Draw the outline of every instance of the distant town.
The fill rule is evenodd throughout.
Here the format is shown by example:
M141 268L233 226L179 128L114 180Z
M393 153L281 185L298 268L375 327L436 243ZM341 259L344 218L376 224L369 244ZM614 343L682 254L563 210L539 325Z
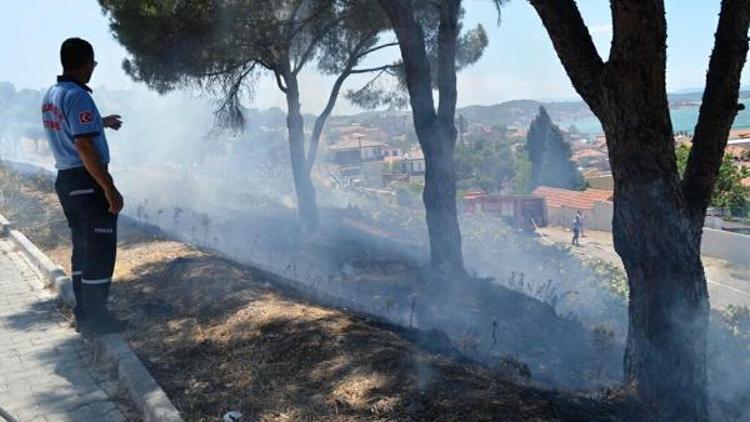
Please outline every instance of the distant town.
M456 154L458 199L465 212L485 211L501 214L517 227L527 230L548 224L566 226L577 212L582 212L589 226L610 231L613 184L606 140L587 105L582 101L546 102L531 100L514 100L490 106L468 106L457 109L456 125L457 131ZM131 165L150 161L171 163L176 167L190 166L192 161L205 167L233 168L238 174L246 170L244 164L248 159L276 170L286 169L285 113L279 108L245 110L247 122L244 132L234 135L222 134L212 138L221 146L205 141L211 125L211 116L204 111L210 103L174 101L160 106L159 114L149 113L151 105L141 100L135 92L100 89L96 95L104 105L115 101L123 114L129 117L136 135L125 144L113 146L121 149L120 163ZM330 117L321 136L320 159L313 169L314 182L321 187L358 190L404 205L421 205L420 191L425 179L425 158L414 130L410 112L402 110L382 110ZM0 82L0 97L13 106L3 109L0 121L6 121L0 134L0 155L8 159L30 153L36 156L49 156L36 113L41 91L18 89L8 82ZM531 166L527 150L529 127L537 116L542 106L565 143L560 161L569 161L580 180L562 184L530 180ZM738 169L739 185L750 192L750 126L749 112L738 113L726 150L726 161ZM675 130L675 144L678 155L688 150L692 140L691 131L701 98L699 93L682 93L669 96ZM175 155L174 150L149 144L150 155L132 154L140 142L147 144L161 123L159 116L169 114L202 116L191 120L181 137L158 142L179 142L186 155ZM716 228L744 232L750 231L745 221L727 221L736 216L745 217L748 211L735 212L725 207L711 207L706 225ZM314 116L305 115L308 133L314 125ZM742 91L740 98L750 97L750 91Z
M493 211L515 219L518 227L531 229L535 225L555 224L565 226L579 210L597 228L609 231L614 183L610 168L606 137L602 134L582 132L573 125L558 128L570 150L570 157L585 182L574 188L555 186L521 186L513 181L520 176L517 162L526 158L525 148L530 125L541 103L533 101L514 101L491 107L469 107L459 110L456 126L458 130L457 151L458 183L462 201L466 210L484 209ZM406 113L392 111L362 113L356 116L332 118L325 134L323 147L325 159L319 168L341 186L353 185L399 199L399 193L411 185L418 192L418 186L424 183L425 159L412 128L410 116ZM472 149L472 145L500 142L517 163L500 162L488 163L494 167L511 166L497 183L482 186L474 180L462 180L462 166L466 158L462 151ZM725 159L738 169L742 176L739 183L750 192L750 129L738 128L731 131ZM544 103L555 121L570 121L587 118L591 112L581 103ZM711 217L730 217L731 209L711 208L707 224L722 229L745 232L750 231L749 226ZM525 194L545 198L545 213L537 212L534 221L516 215L524 208L535 209L536 205L512 204L523 200ZM677 131L674 140L678 153L689 150L693 136L687 131ZM683 94L672 104L675 108L696 107L689 94ZM602 218L596 218L594 211L598 202L609 209ZM498 120L503 124L490 124Z

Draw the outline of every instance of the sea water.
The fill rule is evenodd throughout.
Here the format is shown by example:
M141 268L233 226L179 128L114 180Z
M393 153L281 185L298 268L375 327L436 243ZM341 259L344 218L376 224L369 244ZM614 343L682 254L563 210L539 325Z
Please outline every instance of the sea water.
M693 106L681 106L670 110L674 132L685 132L692 134L698 118L699 110L699 105ZM603 133L603 129L597 118L593 116L559 123L560 128L567 128L573 125L582 133L590 135ZM750 110L746 109L738 113L734 121L732 128L750 128ZM744 98L739 101L745 103L750 107L750 98Z

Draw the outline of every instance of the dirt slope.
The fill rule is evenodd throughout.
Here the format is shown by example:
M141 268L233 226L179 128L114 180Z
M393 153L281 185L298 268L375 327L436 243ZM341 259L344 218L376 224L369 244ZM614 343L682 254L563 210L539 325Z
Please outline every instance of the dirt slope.
M279 421L347 421L382 420L455 421L642 420L631 400L620 395L588 397L539 389L526 380L522 363L510 361L493 370L463 360L443 335L404 329L342 309L313 303L316 299L278 276L237 264L185 244L161 238L156 232L124 218L120 225L120 248L113 292L113 308L132 320L126 338L188 420L215 420L228 410L240 410L248 420ZM20 177L0 168L0 211L57 261L68 267L69 250L67 230L48 179Z

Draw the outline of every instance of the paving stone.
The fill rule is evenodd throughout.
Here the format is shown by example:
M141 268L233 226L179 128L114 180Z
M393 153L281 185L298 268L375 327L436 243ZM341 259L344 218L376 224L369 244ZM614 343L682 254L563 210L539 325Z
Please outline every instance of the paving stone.
M69 412L68 413L73 420L78 421L95 421L99 420L96 413L94 411L89 405L85 405Z
M44 417L44 411L36 405L31 405L31 406L23 408L17 411L20 421L26 421L37 420L41 417Z
M91 359L92 353L90 345L82 340L58 312L55 298L42 288L43 279L20 254L7 239L0 239L0 289L3 293L0 304L0 403L20 421L61 422L77 421L118 422L127 420L113 398L117 393L116 385L97 373Z
M123 422L127 420L127 419L123 414L123 413L116 409L104 415L102 415L101 419L98 419L102 422Z
M104 401L100 402L95 402L90 405L96 414L102 416L112 411L117 409L116 404L110 401Z
M71 422L72 420L70 416L66 414L62 413L50 413L46 415L45 416L47 422Z

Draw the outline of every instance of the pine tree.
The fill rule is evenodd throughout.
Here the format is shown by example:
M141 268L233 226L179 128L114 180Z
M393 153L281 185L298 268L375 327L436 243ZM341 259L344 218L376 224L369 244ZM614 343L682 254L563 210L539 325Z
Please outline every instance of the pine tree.
M706 278L700 255L701 238L706 211L718 179L730 128L740 107L738 102L741 77L749 47L750 0L722 0L714 46L709 62L706 83L692 145L683 177L678 174L673 131L666 86L667 40L666 8L664 0L611 0L613 34L608 59L601 58L575 0L531 0L573 85L601 122L605 132L615 186L613 229L614 245L628 273L629 295L628 335L624 363L625 381L636 389L644 403L654 404L660 420L709 421L709 403L707 365L707 340L710 309Z

